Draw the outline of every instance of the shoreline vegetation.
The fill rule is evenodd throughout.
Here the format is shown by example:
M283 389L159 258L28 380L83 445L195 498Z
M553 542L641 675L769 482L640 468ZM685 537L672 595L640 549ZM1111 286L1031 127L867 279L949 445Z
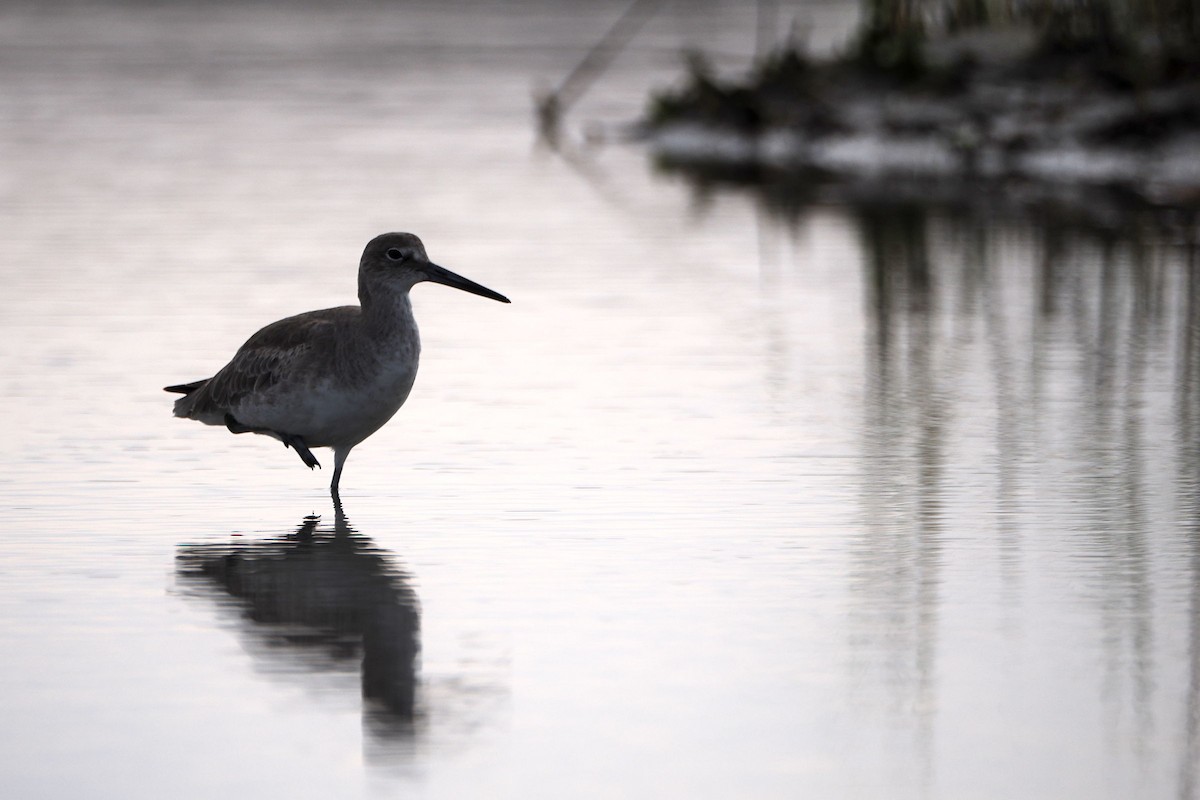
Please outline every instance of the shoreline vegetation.
M813 185L856 196L1012 206L1092 207L1084 213L1116 225L1129 208L1200 210L1200 0L864 0L863 24L842 53L826 61L810 57L795 36L757 62L746 76L735 81L717 76L701 53L689 53L683 85L655 95L637 130L660 165L704 182L743 182L775 187L779 195L814 192Z

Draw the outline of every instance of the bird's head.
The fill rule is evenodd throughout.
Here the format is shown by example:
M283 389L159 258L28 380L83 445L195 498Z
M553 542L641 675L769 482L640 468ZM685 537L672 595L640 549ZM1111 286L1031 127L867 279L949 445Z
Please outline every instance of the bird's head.
M509 299L500 294L442 267L430 262L420 239L411 233L386 233L376 237L367 244L360 261L359 280L359 296L364 303L379 290L393 292L406 292L417 283L427 281L438 283L509 304Z

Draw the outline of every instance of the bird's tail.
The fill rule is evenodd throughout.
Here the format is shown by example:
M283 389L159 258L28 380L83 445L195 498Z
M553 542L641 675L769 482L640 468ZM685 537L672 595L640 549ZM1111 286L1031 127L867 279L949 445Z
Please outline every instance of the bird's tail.
M193 392L207 384L209 379L202 379L191 383L175 385L164 387L164 391L174 393L187 395Z
M176 417L187 418L200 418L194 416L197 405L201 403L207 393L202 391L211 379L205 379L189 383L164 387L166 391L185 395L174 401L173 413ZM224 424L218 420L201 419L207 424Z

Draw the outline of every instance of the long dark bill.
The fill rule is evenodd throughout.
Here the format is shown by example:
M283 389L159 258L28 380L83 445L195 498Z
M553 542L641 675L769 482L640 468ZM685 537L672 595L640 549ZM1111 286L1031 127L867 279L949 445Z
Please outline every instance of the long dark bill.
M508 298L498 293L440 266L428 262L422 269L427 280L448 286L505 303L511 302Z

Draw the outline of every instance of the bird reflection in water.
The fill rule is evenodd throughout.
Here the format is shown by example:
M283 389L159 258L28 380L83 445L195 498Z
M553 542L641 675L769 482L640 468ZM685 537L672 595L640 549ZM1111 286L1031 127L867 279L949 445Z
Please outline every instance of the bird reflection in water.
M343 672L356 661L360 661L365 725L374 736L391 739L411 736L417 714L417 675L420 616L417 597L392 557L350 527L341 507L336 505L334 529L319 526L320 516L306 516L294 534L244 543L180 546L176 570L181 579L209 594L214 590L241 611L250 652L270 663L283 655L289 669L299 665L311 672Z

